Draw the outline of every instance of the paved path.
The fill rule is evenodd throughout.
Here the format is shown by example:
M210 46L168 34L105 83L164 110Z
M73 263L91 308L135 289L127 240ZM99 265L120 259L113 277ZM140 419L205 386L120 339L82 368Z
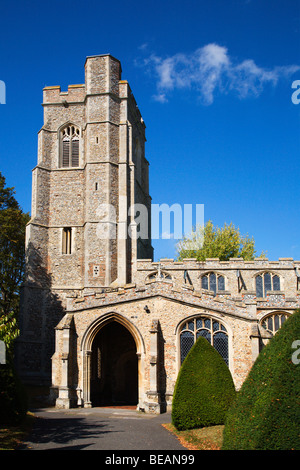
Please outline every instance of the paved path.
M133 410L112 408L101 408L58 410L54 408L50 408L33 411L37 418L32 432L27 441L21 446L20 450L125 450L177 450L186 451L175 436L164 428L161 424L170 422L171 416L167 413L159 415L150 415Z

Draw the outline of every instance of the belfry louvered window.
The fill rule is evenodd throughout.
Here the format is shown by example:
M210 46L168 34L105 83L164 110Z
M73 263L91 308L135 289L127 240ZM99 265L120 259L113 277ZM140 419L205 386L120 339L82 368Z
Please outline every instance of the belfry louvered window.
M182 363L199 336L203 336L219 353L227 365L229 364L228 335L225 326L217 320L207 317L197 317L187 321L182 325L180 333L180 358Z
M62 130L61 135L61 153L60 166L64 168L73 167L79 167L79 150L80 136L80 132L78 128L72 125L68 125Z

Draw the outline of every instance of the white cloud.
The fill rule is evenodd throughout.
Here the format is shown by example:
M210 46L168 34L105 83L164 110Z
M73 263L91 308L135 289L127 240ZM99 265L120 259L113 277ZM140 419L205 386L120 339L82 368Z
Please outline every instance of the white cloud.
M158 102L163 103L169 102L168 101L168 100L165 93L161 93L153 95L153 99Z
M162 233L161 238L164 239L174 239L174 233L171 233L167 231L166 231Z
M146 50L148 47L148 43L144 43L142 44L137 48L140 50Z
M191 54L175 54L166 58L162 58L154 54L144 61L144 65L151 68L150 70L155 73L157 81L157 94L153 96L155 100L164 103L168 101L167 96L168 92L178 89L195 89L197 93L205 104L211 104L215 98L216 92L222 93L235 92L240 98L244 98L250 95L257 96L263 91L265 85L268 84L275 86L281 78L287 78L300 69L297 65L285 66L277 66L272 69L268 69L258 66L251 58L235 64L230 57L227 48L214 43L212 43L198 49Z

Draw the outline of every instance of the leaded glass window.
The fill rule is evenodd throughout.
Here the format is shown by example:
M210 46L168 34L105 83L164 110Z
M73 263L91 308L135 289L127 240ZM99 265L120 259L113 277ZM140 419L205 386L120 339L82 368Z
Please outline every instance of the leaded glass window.
M263 293L264 292L263 287L263 277L259 275L259 276L256 277L256 293L257 297L262 297L264 296Z
M228 335L225 326L217 320L206 317L197 317L184 323L181 329L180 336L180 350L181 364L186 357L188 353L196 341L200 336L204 337L219 353L228 366L229 362L228 349Z
M265 273L264 276L264 287L266 293L266 291L270 291L272 290L272 286L271 277L270 273Z
M280 280L279 276L275 275L273 277L273 290L276 291L280 291Z
M158 270L148 275L147 280L159 280L157 281L164 280L172 280L172 278L170 274L164 271L160 270Z
M181 334L180 343L181 351L180 349L181 355L181 364L185 358L192 347L194 343L194 335L192 332L184 330Z
M279 276L268 272L256 276L255 282L256 284L256 296L259 297L266 297L267 293L267 291L280 291L280 280Z
M227 365L228 365L228 338L226 333L222 331L218 331L214 334L213 339L213 345L215 348L223 358Z
M221 291L225 290L225 281L224 276L219 275L218 278L218 290Z
M209 286L208 275L204 275L202 278L202 288L208 290L209 288Z
M218 291L224 291L225 289L225 280L224 276L212 272L207 274L203 275L201 279L201 285L202 289L210 290L214 292L215 293Z
M62 254L71 254L72 252L72 228L68 227L67 228L63 228L62 233Z
M262 327L267 330L267 331L273 335L278 331L283 324L284 322L289 316L288 314L280 312L274 314L272 314L264 318L261 322Z

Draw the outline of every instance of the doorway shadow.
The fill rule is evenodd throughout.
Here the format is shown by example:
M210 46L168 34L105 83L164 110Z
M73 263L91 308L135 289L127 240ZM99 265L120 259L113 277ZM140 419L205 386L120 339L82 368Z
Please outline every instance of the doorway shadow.
M112 321L101 328L97 334L92 344L91 377L91 400L93 406L111 406L116 405L121 406L132 405L137 405L138 401L138 361L136 351L136 344L131 334L126 328L116 321Z

